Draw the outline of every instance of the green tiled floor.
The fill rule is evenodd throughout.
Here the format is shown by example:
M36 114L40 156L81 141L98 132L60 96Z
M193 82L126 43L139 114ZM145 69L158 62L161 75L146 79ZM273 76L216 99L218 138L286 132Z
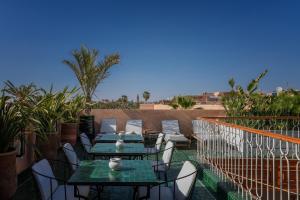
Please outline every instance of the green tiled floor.
M19 176L18 180L19 186L16 194L14 199L20 200L31 199L29 200L39 199L37 190L34 182L31 175L29 170ZM101 199L108 200L117 200L119 199L126 200L132 199L132 188L128 187L106 187L101 195ZM216 199L208 190L200 180L199 178L196 183L192 198L193 200L197 200L202 199L207 200ZM192 150L180 149L176 149L173 156L173 161L196 160L196 155L195 146ZM171 170L168 174L168 178L176 177L181 167L178 163L171 166ZM77 145L75 148L78 153L81 158L83 155L82 149L80 145ZM60 152L60 159L64 159L62 152ZM57 172L58 174L61 172Z

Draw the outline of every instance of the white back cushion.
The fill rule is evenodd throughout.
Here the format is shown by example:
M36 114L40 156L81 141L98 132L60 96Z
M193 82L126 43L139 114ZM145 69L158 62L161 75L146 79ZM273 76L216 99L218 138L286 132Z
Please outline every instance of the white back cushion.
M88 152L89 152L92 146L92 145L88 137L85 133L81 133L80 136L81 142L84 147L87 153Z
M162 123L162 132L166 134L180 134L180 132L178 120L163 120Z
M105 118L107 119L102 119L100 132L103 133L115 133L116 131L116 119L114 118Z
M162 161L168 166L171 166L169 165L172 159L173 152L174 148L174 143L172 141L168 141L165 147L165 149L162 157Z
M79 160L76 153L73 148L71 144L69 143L65 143L63 147L63 150L72 169L74 172L77 168L78 163L79 165Z
M125 129L126 133L130 133L134 132L138 134L142 134L142 120L128 120L126 123L126 127Z
M163 133L159 133L158 137L156 141L155 147L157 151L160 151L162 143L164 138L164 134Z
M49 163L46 159L44 159L36 163L32 166L33 174L38 186L41 196L43 200L49 199L51 195L51 192L50 179L46 177L40 175L34 172L37 172L41 174L46 176L55 178L53 172ZM52 179L52 194L58 186L58 184L56 180L54 179Z
M175 199L178 200L183 200L188 198L192 190L192 188L196 179L197 174L196 171L197 170L195 166L189 161L185 161L182 168L177 177L177 179L181 177L185 177L176 181L175 186Z

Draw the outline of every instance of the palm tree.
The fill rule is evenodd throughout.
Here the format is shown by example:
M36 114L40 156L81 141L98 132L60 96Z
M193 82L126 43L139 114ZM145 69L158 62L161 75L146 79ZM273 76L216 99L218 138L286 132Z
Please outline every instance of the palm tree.
M143 96L144 99L147 103L147 101L150 97L150 92L146 91L144 91Z
M80 84L82 90L85 96L87 103L91 103L93 96L97 87L103 80L109 76L109 69L114 65L119 63L120 57L118 53L115 53L104 57L103 61L97 61L99 57L99 51L96 49L90 49L85 46L81 46L79 50L76 49L71 52L75 60L63 60L63 63L69 66L70 68L75 74Z
M127 103L128 101L128 97L126 95L122 95L120 99L119 100L123 103Z

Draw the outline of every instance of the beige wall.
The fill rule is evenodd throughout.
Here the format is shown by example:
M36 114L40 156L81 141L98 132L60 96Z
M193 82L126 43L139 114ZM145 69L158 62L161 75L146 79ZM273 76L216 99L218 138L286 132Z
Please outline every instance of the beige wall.
M158 131L161 131L161 120L175 119L179 120L180 129L182 133L188 136L192 134L192 126L191 122L192 120L202 116L209 117L221 116L225 116L224 111L212 110L131 110L109 109L93 109L91 114L95 116L95 120L96 132L99 132L99 127L100 123L103 118L117 118L117 131L121 131L125 129L125 124L128 119L143 119L143 129L150 129Z

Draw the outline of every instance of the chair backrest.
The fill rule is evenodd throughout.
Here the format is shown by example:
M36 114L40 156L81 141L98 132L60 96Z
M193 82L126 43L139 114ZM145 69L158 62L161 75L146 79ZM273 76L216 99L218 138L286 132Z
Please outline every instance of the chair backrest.
M180 132L178 120L163 120L162 123L162 132L166 134L180 134Z
M78 165L79 165L79 161L78 157L71 144L70 143L66 143L63 145L63 149L65 156L66 156L72 170L74 171L76 170Z
M156 141L155 147L157 151L160 151L162 143L164 138L164 134L163 133L159 133L158 137Z
M177 177L177 179L175 185L175 199L178 200L185 200L190 198L197 176L197 170L195 166L189 161L185 161Z
M102 119L101 123L101 127L100 132L103 133L116 133L117 129L116 131L117 124L116 123L116 119L114 118L104 118L106 119Z
M81 142L86 152L89 152L92 146L92 145L88 137L85 133L81 133L80 136Z
M36 163L32 166L32 171L39 190L41 195L42 200L46 200L50 198L51 197L51 193L53 193L58 186L58 182L54 179L47 178L50 177L55 178L54 174L51 167L49 163L46 159L44 159ZM51 189L51 184L52 182L52 192ZM53 181L50 182L50 179L51 180Z
M193 133L196 134L200 134L200 120L192 120Z
M126 126L125 131L126 133L130 133L134 132L138 134L142 134L142 120L129 120L126 122Z
M170 165L172 158L173 153L175 145L174 144L172 141L168 141L165 147L165 149L163 153L162 160L166 165L166 166L170 167Z

